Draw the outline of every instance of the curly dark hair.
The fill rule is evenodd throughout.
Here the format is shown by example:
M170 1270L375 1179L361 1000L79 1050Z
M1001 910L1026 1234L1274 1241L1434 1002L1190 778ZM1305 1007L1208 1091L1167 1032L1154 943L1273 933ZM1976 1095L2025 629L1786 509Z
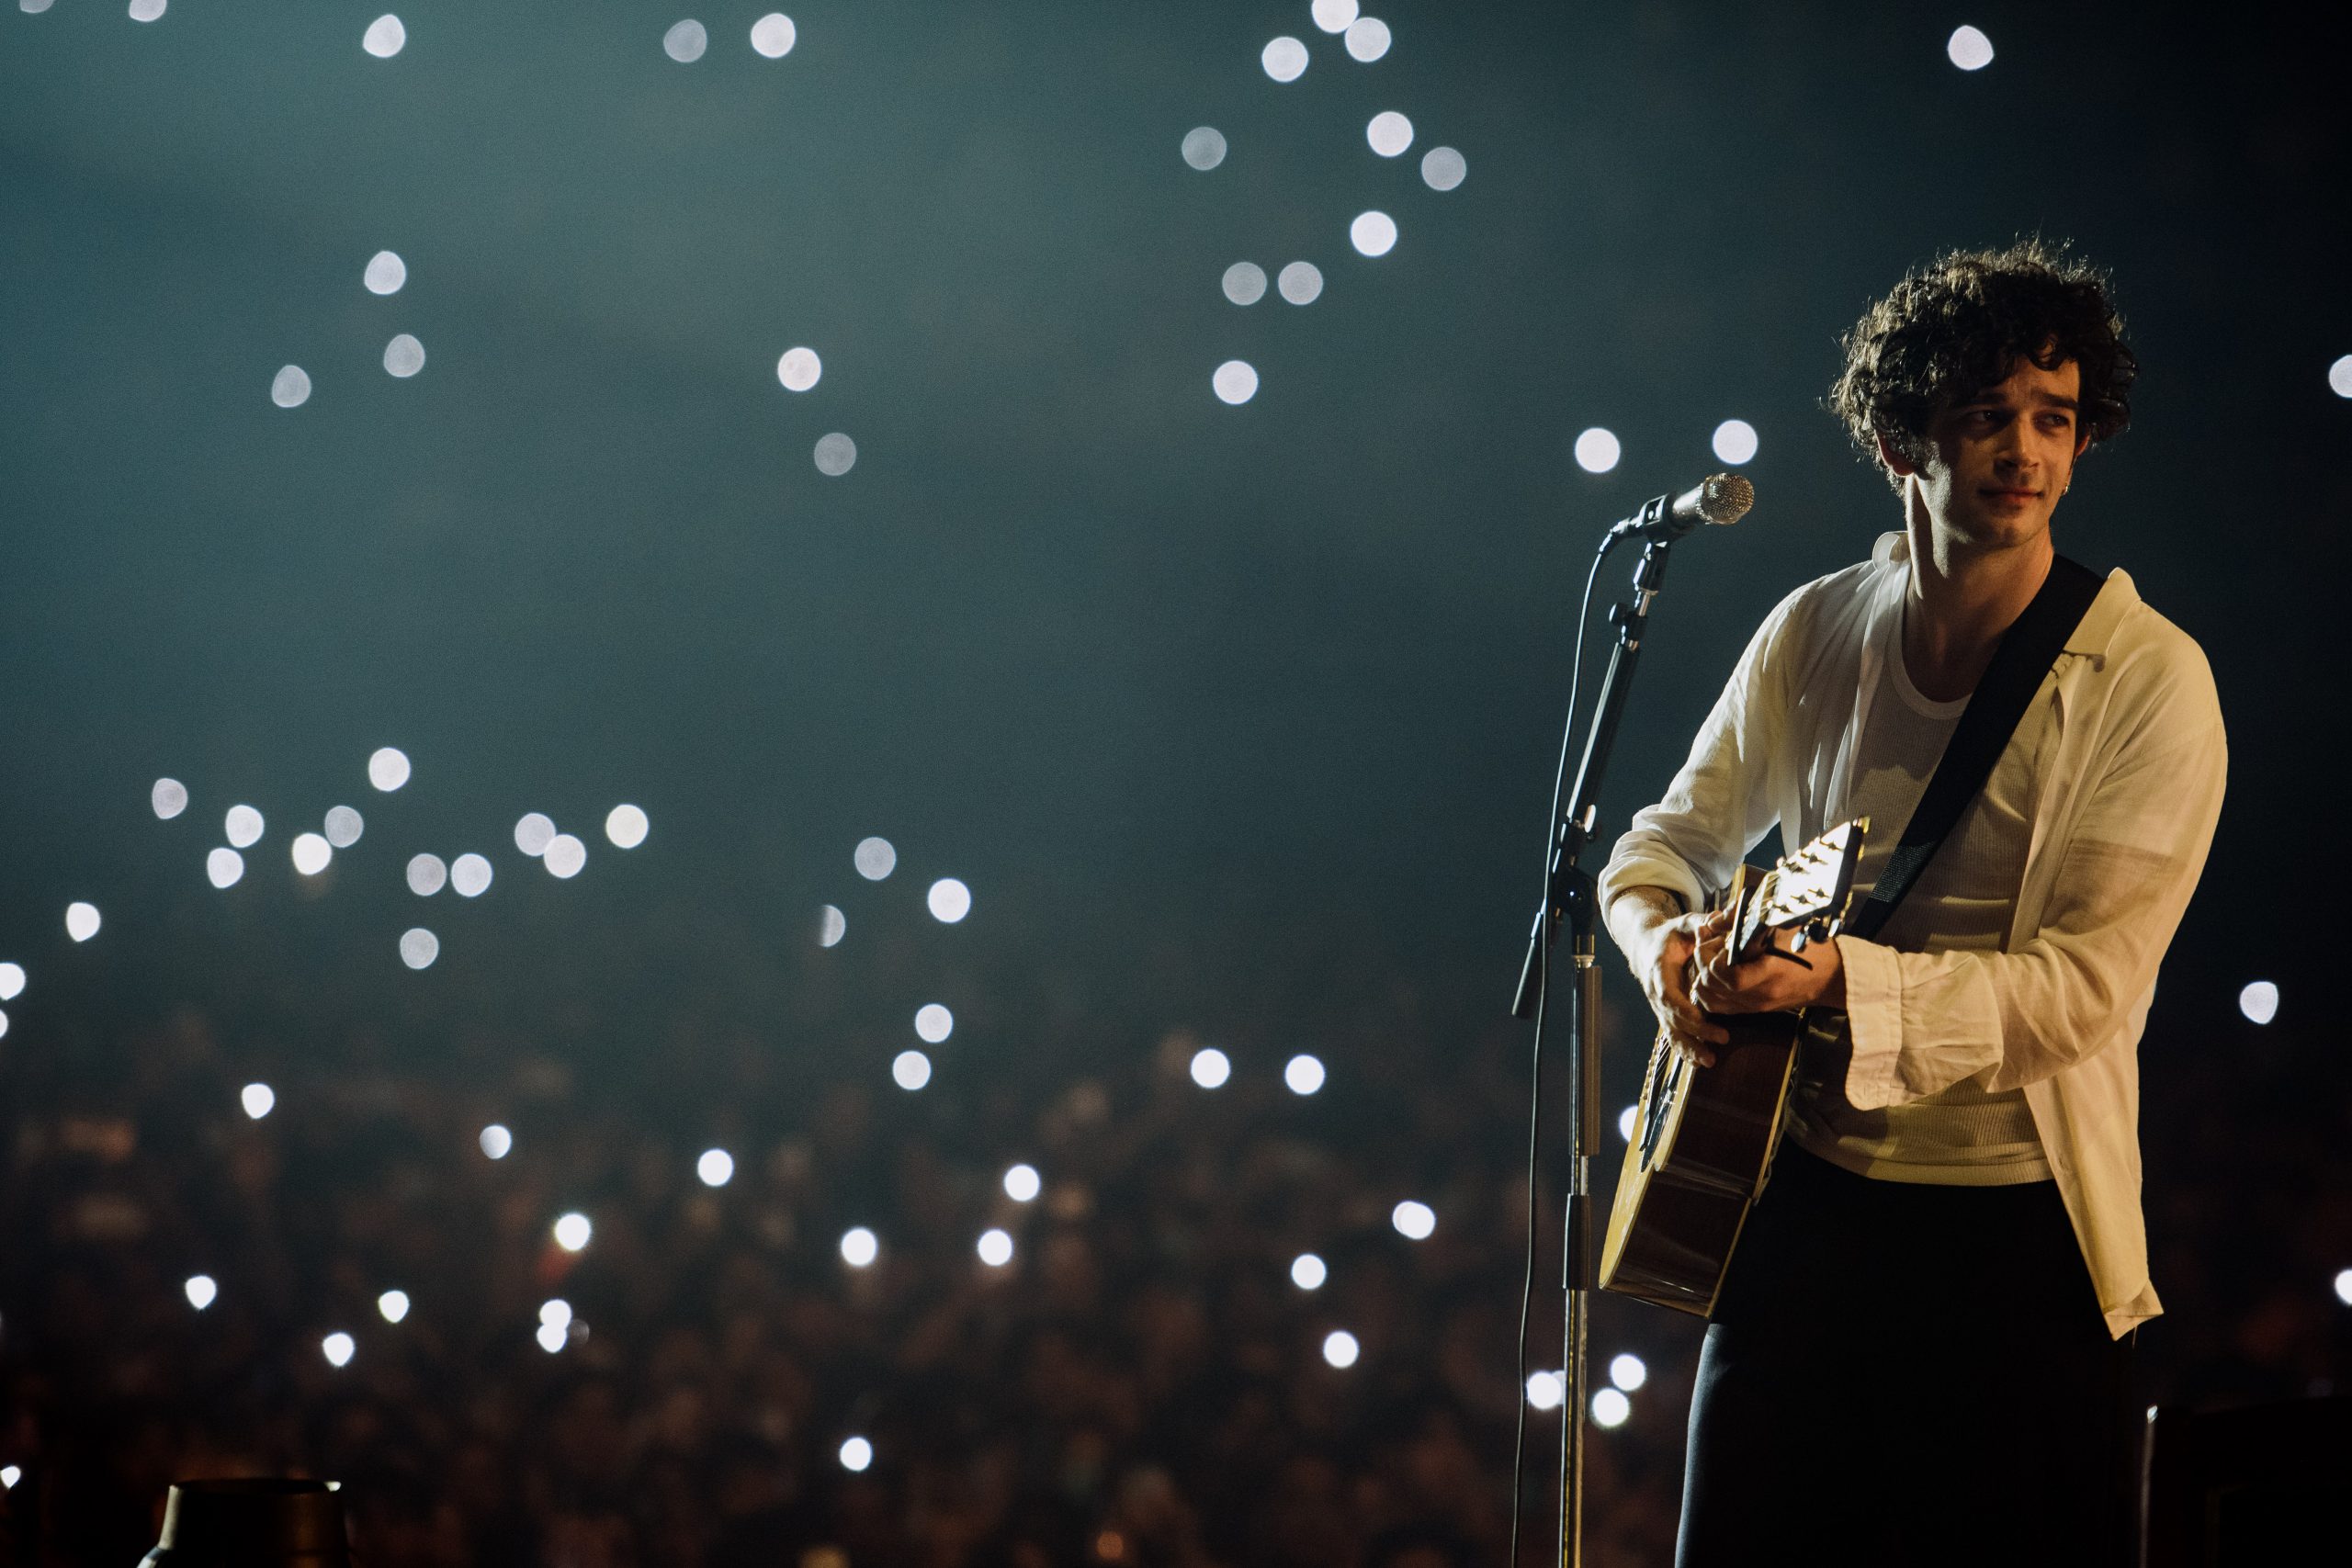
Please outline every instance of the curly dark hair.
M2122 338L2123 324L2109 300L2109 280L2102 270L2034 237L1998 250L1952 251L1913 271L1883 299L1871 304L1842 340L1846 362L1826 400L1863 454L1884 468L1876 445L1880 434L1906 459L1925 460L1927 431L1934 416L1955 401L2007 378L2023 359L2049 370L2071 359L2081 367L2080 430L2094 445L2121 433L2130 420L2129 392L2137 373L2136 358ZM1901 478L1886 468L1889 481L1900 491Z

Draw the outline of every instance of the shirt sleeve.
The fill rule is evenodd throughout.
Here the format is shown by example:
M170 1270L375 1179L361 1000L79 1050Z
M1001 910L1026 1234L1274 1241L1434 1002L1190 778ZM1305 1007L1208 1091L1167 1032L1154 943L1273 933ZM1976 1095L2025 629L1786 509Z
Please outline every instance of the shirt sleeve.
M1618 840L1598 884L1602 911L1628 888L1647 886L1669 889L1682 898L1686 909L1702 907L1711 893L1727 886L1736 865L1779 820L1770 798L1771 764L1787 722L1786 671L1792 658L1790 628L1804 590L1784 600L1758 627L1705 720L1663 800L1636 813L1628 831Z
M2211 675L2201 654L2183 637L2185 649L2155 670L2137 702L2118 699L2110 736L2093 749L2088 792L2070 829L2039 931L2016 951L1911 953L1840 936L1852 1055L1845 1088L1849 1103L1866 1111L1919 1099L1983 1072L1984 1089L1996 1093L2049 1077L2109 1043L2149 987L2201 873L2220 811L2226 773L2225 736Z

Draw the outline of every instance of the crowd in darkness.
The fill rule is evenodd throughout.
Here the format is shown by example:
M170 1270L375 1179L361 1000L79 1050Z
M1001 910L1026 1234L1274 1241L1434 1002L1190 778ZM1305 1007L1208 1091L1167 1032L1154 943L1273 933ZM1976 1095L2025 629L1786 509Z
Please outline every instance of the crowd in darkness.
M216 1010L178 1004L51 1054L25 1029L8 1042L5 1183L0 1183L0 1461L22 1468L0 1536L30 1563L132 1563L153 1541L165 1485L188 1475L295 1472L340 1479L362 1562L582 1568L1115 1563L1445 1568L1503 1556L1517 1389L1511 1361L1525 1225L1521 1038L1503 1022L1464 1045L1393 979L1366 978L1327 1046L1332 1083L1311 1101L1282 1087L1283 1049L1242 1050L1233 1082L1211 1092L1187 1073L1200 1027L1133 1026L1090 1004L1042 1010L1025 1065L995 1073L951 1061L921 1094L895 1089L875 1054L812 1065L776 1034L679 1013L624 1076L599 1072L525 1029L441 1061L356 1038L319 1046L260 1122L237 1107L251 1067ZM2299 1068L2282 1032L2233 1061L2170 1047L2160 1009L2150 1051L2151 1217L2168 1318L2143 1338L2143 1378L2154 1397L2290 1397L2325 1386L2346 1333L2327 1281L2352 1258L2352 1211L2333 1179L2351 1108L2342 1094L2280 1094ZM1604 1303L1595 1350L1637 1349L1652 1369L1626 1426L1596 1436L1587 1539L1600 1562L1668 1562L1696 1324L1626 1303ZM1532 1413L1527 1556L1547 1551L1555 1417ZM540 1303L560 1296L577 1314L560 1351L537 1342ZM1409 1196L1439 1215L1428 1240L1398 1235L1389 1210ZM553 1245L550 1220L578 1207L595 1227L578 1255ZM713 1142L734 1152L733 1179L706 1188L695 1158ZM870 1268L848 1267L838 1241L862 1224L882 1241ZM1543 1280L1557 1265L1548 1244L1538 1271L1536 1347L1557 1342ZM1014 1201L1001 1179L1014 1159L1044 1173L1035 1201ZM973 1243L990 1225L1016 1237L1011 1264L989 1268ZM1362 1359L1336 1369L1319 1352L1334 1327L1357 1336ZM1288 1267L1306 1249L1328 1260L1329 1282L1302 1292ZM513 1153L487 1159L476 1136L493 1119L514 1128ZM219 1280L218 1300L198 1312L181 1288L198 1270ZM853 1472L836 1456L849 1436L871 1441L871 1467ZM337 1328L357 1342L340 1370L318 1348ZM413 1303L395 1325L374 1304L394 1286ZM683 1132L678 1099L720 1108Z

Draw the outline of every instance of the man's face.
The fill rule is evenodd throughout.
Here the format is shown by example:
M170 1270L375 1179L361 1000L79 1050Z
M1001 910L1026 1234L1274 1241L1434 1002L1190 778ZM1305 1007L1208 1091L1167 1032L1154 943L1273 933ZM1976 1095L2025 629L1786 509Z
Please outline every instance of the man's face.
M1996 549L2029 543L2047 531L2052 512L2085 444L2080 437L2079 400L2080 367L2070 359L2049 370L2022 358L2007 379L1962 399L1935 417L1927 433L1925 461L1915 464L1889 453L1894 471L1915 477L1935 532L1960 544Z

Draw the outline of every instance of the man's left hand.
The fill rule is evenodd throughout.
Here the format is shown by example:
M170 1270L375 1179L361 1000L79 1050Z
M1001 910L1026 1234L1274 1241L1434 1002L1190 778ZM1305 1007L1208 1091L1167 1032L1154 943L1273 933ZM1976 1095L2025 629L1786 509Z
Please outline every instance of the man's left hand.
M1842 958L1835 940L1807 943L1800 952L1792 949L1793 932L1773 931L1774 945L1740 963L1728 962L1729 919L1713 920L1700 933L1690 995L1700 1007L1717 1015L1794 1010L1811 1005L1843 1006L1844 996Z

